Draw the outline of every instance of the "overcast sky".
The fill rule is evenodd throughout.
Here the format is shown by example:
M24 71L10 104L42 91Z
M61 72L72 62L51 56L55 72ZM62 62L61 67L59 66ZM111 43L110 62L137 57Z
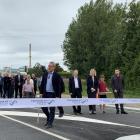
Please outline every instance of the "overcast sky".
M63 53L61 48L64 38L65 33L67 30L68 26L71 22L73 17L75 17L78 8L84 4L85 2L89 2L89 0L0 0L0 68L7 66L17 67L21 66L28 65L28 51L29 43L33 44L32 45L32 62L33 66L36 62L42 63L40 64L46 65L50 61L59 62L62 67L63 65ZM126 2L126 0L113 0L116 2Z

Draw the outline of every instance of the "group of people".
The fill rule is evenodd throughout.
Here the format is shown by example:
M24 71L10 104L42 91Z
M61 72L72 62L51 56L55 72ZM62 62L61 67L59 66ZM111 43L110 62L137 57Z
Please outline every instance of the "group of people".
M8 73L4 73L3 76L0 72L0 97L3 98L19 98L17 97L22 98L22 97L26 98L33 97L36 95L37 87L37 79L35 75L33 73L32 76L25 74L26 75L21 75L19 71L18 71L16 75Z
M32 76L28 75L21 75L18 71L16 75L8 74L10 73L6 73L2 76L0 73L0 96L3 98L14 98L12 97L19 98L34 98L36 95L37 89L39 89L40 96L43 98L61 98L62 93L66 92L65 91L65 85L62 77L56 72L55 71L56 66L54 62L50 62L47 69L41 78L41 81L39 82L36 77L33 73ZM107 98L107 94L109 91L109 89L105 81L105 76L101 75L99 79L98 78L96 74L96 70L95 69L91 69L86 81L87 87L87 92L88 98ZM69 84L69 93L72 99L73 98L82 98L82 92L83 88L81 80L79 76L78 75L78 69L74 69L72 75L69 79L68 86ZM115 98L123 98L124 81L123 77L120 73L120 69L115 69L115 72L113 76L112 75L111 84L112 89ZM44 125L48 128L52 127L55 116L55 107L42 107L42 111L43 111L47 118L46 124ZM116 106L116 114L127 114L127 112L125 112L123 104L120 104L120 108L118 104L117 103ZM80 114L82 114L81 107L82 106L73 106L73 112L75 115ZM96 114L96 104L95 106L93 102L93 105L89 105L89 114ZM63 117L64 113L64 111L63 107L58 107L59 113L59 117ZM106 113L105 110L105 105L100 105L100 110L101 108L102 113Z
M42 96L42 98L61 98L61 94L65 91L65 88L63 80L59 74L55 72L55 64L54 62L50 62L47 70L44 74L42 78L42 80L40 88L40 92ZM107 98L107 94L109 91L109 90L105 81L105 76L103 75L101 75L99 79L97 78L96 71L95 69L91 69L90 72L89 76L87 78L87 82L86 80L87 86L87 92L88 98ZM69 78L69 91L71 98L82 98L82 83L80 78L78 75L78 70L73 70L72 77ZM114 75L112 76L111 83L112 88L114 95L115 98L123 98L124 81L123 77L120 73L120 69L116 69ZM42 108L42 109L47 118L47 120L45 126L48 128L52 128L53 123L55 116L55 107L49 107L51 108L45 107ZM118 104L116 104L116 114L122 113L120 114L127 114L129 113L125 112L123 104L120 104L120 108ZM73 106L73 112L75 115L80 114L82 114L81 110L81 106ZM89 113L92 114L96 114L96 105L89 105ZM63 117L64 113L63 107L58 107L59 111L59 117ZM105 112L105 105L100 105L100 109L101 109L104 114Z

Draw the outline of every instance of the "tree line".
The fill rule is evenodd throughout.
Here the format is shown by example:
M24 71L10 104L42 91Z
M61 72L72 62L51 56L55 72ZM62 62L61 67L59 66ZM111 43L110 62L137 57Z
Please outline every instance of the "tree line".
M64 54L64 63L70 70L74 69L78 69L83 76L88 74L91 68L96 68L98 75L105 74L108 80L113 73L115 68L120 68L125 77L125 82L126 86L131 88L134 87L140 87L140 1L136 1L134 0L130 3L120 4L119 3L115 4L111 1L107 0L97 0L94 3L92 0L81 7L80 7L76 16L71 22L65 35L65 38L62 47Z

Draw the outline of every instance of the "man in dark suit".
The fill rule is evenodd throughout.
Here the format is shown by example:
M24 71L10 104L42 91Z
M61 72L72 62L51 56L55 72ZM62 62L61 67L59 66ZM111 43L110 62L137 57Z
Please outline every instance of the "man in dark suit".
M91 69L90 71L90 75L87 79L87 90L88 98L96 98L98 91L99 93L98 87L99 89L99 84L98 80L96 76L96 70L95 69ZM89 114L96 114L96 106L94 105L89 105Z
M111 82L112 88L114 95L115 98L123 98L124 83L124 81L123 77L120 73L120 71L121 70L117 69L116 68L114 76L112 76ZM120 104L121 114L128 114L128 113L124 111L124 109L123 104ZM116 114L119 114L120 109L119 111L119 105L118 104L114 105L116 106Z
M10 98L11 96L11 91L10 93L11 85L11 79L9 75L9 73L6 73L3 79L4 91L3 98L7 98L6 97Z
M78 76L78 70L74 70L73 72L73 76L70 78L69 79L69 92L71 96L71 98L82 98L82 87L81 80ZM82 114L81 111L81 106L75 107L77 106L73 106L73 112L76 116L78 112L78 114Z
M43 98L54 98L58 97L59 99L60 95L60 78L59 74L55 72L55 68L56 66L54 62L50 62L48 66L48 71L43 75L41 85L41 93ZM45 114L47 117L47 123L44 125L48 128L52 128L53 123L55 116L55 107L49 107L51 108L45 107L43 107L42 110Z
M16 99L19 93L20 97L21 99L22 97L22 90L23 84L24 82L23 77L18 70L16 77L15 75L15 97Z
M60 94L59 98L61 98L63 92L64 94L65 91L65 85L63 80L60 76ZM64 111L63 107L58 107L59 113L59 117L63 117L64 113Z
M3 78L1 72L0 75L0 97L3 97Z

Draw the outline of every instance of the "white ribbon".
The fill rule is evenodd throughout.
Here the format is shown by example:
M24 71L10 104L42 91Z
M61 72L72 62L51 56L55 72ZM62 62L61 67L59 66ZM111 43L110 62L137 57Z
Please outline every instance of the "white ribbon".
M108 104L140 104L140 98L126 98L122 99L106 98L101 98L97 99L91 98L61 98L63 99L55 98L48 98L50 99L44 98L28 98L24 99L0 99L0 108L27 108L44 107L49 107L66 106L70 106L79 105L84 106L91 105Z

